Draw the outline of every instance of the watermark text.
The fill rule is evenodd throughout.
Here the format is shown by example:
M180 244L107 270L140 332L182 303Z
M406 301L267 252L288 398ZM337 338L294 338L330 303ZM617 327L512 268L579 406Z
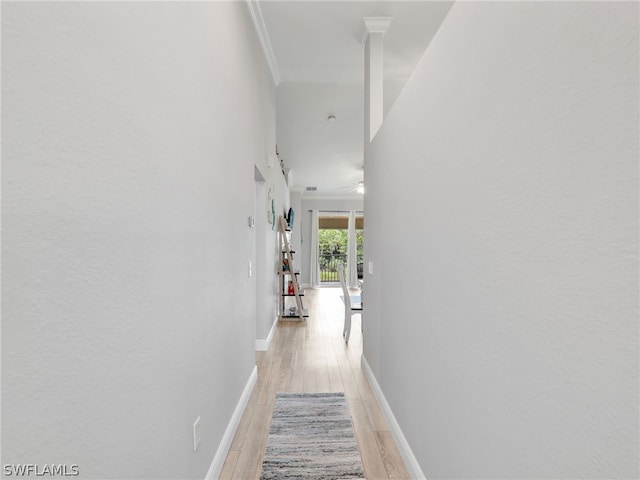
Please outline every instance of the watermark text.
M74 477L79 475L79 469L78 465L74 464L69 465L65 464L46 464L42 465L34 464L5 464L3 467L3 473L5 477L26 477L30 476L41 477Z

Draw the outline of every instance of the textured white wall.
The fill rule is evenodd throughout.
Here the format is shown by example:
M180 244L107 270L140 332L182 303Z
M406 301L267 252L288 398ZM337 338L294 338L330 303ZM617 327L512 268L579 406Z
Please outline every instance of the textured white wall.
M456 2L366 154L366 260L374 261L374 276L366 275L365 355L427 478L638 478L638 224L639 88L638 3Z
M303 216L302 201L302 193L298 191L295 191L290 194L291 206L295 212L294 219L294 226L291 237L292 248L296 251L295 257L295 268L300 269L302 265L303 258L302 247L302 220Z
M275 142L275 92L243 2L17 3L2 4L3 186L2 463L78 464L81 478L203 478L255 363L255 300L245 295L250 286L246 264L253 254L247 216L253 212L254 164L263 165ZM202 445L193 453L192 424L199 415L202 420Z

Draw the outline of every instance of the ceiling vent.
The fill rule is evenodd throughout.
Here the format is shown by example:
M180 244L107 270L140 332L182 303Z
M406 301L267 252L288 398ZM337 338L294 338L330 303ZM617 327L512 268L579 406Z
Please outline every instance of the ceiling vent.
M313 186L307 186L306 189L307 192L313 192L317 191L317 187Z

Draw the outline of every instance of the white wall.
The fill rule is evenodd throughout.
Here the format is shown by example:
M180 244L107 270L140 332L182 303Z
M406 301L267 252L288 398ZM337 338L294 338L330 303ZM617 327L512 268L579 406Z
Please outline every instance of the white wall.
M277 217L286 213L291 203L289 190L281 171L276 165L268 169L260 169L265 179L264 188L265 192L263 197L256 199L256 226L255 230L257 254L258 258L264 259L258 263L255 276L257 284L256 293L257 310L256 315L256 350L268 350L269 336L278 317L278 304L280 292L278 271L280 258ZM275 201L276 221L275 225L269 222L268 214L271 210L268 191L272 191ZM273 148L275 152L275 143L272 143Z
M301 199L300 225L298 233L294 232L301 243L300 254L301 263L296 265L301 267L301 283L305 285L310 285L310 261L311 255L310 251L311 241L311 215L310 210L315 209L322 211L343 211L347 212L351 210L359 211L363 211L364 202L362 197L353 199L324 197L326 198L314 198L309 197Z
M427 478L638 478L638 282L638 57L638 3L464 2L455 4L366 154L366 261L374 261L374 275L365 275L364 354Z
M2 463L78 464L81 478L204 478L235 407L255 365L256 319L247 270L253 243L246 219L254 210L254 163L266 169L266 157L275 145L275 91L244 2L18 3L2 4L3 184ZM193 452L192 423L201 416L202 444Z
M303 214L302 203L302 193L298 191L294 191L290 193L291 207L295 211L294 218L294 224L291 237L292 248L297 252L301 252L302 245L301 244L302 237L300 233ZM301 266L296 259L297 267Z

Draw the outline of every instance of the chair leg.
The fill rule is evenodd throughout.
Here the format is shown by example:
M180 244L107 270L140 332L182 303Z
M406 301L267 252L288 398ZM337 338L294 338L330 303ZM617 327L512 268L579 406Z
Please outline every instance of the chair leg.
M343 328L342 336L345 337L346 334L347 324L348 309L345 306L345 312Z
M351 322L352 312L350 311L345 313L345 326L344 333L345 343L348 343L350 337L351 327Z

